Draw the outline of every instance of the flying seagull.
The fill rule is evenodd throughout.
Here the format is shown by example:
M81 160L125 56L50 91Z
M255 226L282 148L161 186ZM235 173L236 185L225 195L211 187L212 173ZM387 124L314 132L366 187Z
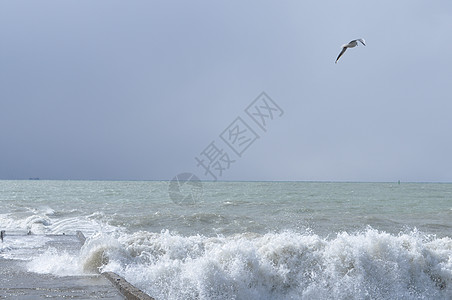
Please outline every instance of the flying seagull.
M352 48L358 45L358 41L362 43L366 47L364 39L356 39L351 41L347 44L345 44L342 46L342 50L338 56L335 63L337 63L337 62L342 55L344 54L347 49L348 48Z

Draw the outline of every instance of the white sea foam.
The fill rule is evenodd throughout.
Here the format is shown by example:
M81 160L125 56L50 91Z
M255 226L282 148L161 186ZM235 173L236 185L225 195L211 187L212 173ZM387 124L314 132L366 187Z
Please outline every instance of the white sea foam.
M85 235L89 236L99 231L106 232L112 232L117 230L119 228L107 224L105 215L101 213L97 212L87 216L82 216L63 218L51 217L55 213L49 208L43 213L37 210L35 214L29 215L0 214L0 221L1 229L9 233L30 233L39 235L48 234L74 234L78 231L82 231Z
M301 234L292 232L270 233L263 235L243 234L226 237L209 238L197 235L186 237L166 231L159 233L139 232L129 235L120 235L117 240L108 235L99 234L92 237L83 248L81 258L86 270L114 271L158 299L423 299L450 299L452 295L452 240L448 238L437 239L433 237L426 237L415 231L397 236L370 229L356 234L342 233L331 239L322 238L314 234Z
M21 216L15 216L12 214L4 214L0 215L0 219L2 230L18 232L19 231L26 232L30 231L35 233L40 234L46 233L46 229L51 225L52 221L48 216L44 214L36 213L36 214Z
M0 258L27 261L36 255L36 249L44 246L49 239L44 236L11 236L7 235L4 240L4 241L0 243Z
M27 267L29 271L41 274L53 274L59 276L63 276L82 275L86 274L80 264L80 260L78 256L73 254L70 254L65 251L59 251L54 248L48 248L45 252L37 256L32 259L27 263Z
M263 235L251 234L241 234L225 237L183 236L165 230L160 233L139 232L132 234L97 233L89 237L79 253L71 254L51 248L31 260L28 265L30 272L49 273L61 276L88 274L95 272L114 271L157 299L450 299L452 295L452 238L437 239L433 236L424 236L416 231L395 235L370 229L355 234L341 233L333 238L323 238L311 233L304 234L292 232L268 233Z
M288 231L264 234L246 233L228 236L208 237L201 235L185 236L167 231L156 233L141 231L131 234L117 232L99 232L89 237L80 251L68 252L64 249L43 246L49 240L44 236L12 236L5 239L0 254L2 258L28 260L27 266L30 271L60 276L89 274L106 271L114 271L157 299L452 299L452 239L424 235L416 230L396 235L369 228L352 234L344 232L329 238L321 237L311 232L300 233ZM37 247L45 250L36 252Z

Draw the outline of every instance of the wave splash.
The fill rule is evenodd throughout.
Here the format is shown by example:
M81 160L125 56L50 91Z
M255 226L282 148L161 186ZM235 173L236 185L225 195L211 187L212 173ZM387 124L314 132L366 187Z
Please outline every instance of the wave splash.
M107 234L94 234L82 249L80 257L85 270L112 271L119 274L138 287L157 299L448 299L452 298L452 238L437 239L433 236L425 236L416 231L394 235L369 228L365 231L352 234L344 232L333 238L323 238L311 233L302 234L293 232L269 233L264 235L250 234L241 234L227 237L183 236L165 230L160 233L140 232L119 235L116 239Z

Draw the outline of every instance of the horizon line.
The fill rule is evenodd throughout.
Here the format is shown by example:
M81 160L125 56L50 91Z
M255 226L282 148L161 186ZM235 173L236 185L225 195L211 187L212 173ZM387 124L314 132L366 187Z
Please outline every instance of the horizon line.
M400 180L390 181L381 180L383 181L353 180L198 180L201 182L211 183L218 182L228 182L232 183L237 182L237 183L244 182L288 182L323 183L394 183L398 184L405 183L441 183L448 184L452 183L452 181L404 181ZM35 177L30 178L14 179L0 179L0 181L88 181L111 182L169 182L173 179L50 179Z

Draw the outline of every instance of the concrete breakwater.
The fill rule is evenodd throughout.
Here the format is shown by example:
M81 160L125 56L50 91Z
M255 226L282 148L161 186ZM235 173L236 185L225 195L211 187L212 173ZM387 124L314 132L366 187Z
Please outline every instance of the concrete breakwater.
M13 299L46 299L50 298L107 299L150 300L154 299L129 283L123 278L117 274L111 272L107 272L96 275L64 276L57 276L50 274L44 274L29 271L27 265L28 261L22 257L19 257L9 254L14 251L22 253L28 251L37 253L41 253L50 248L69 253L75 253L80 250L86 239L82 232L79 232L75 235L41 235L43 236L3 232L2 236L3 240L0 243L0 280L0 298ZM30 249L17 249L18 245L22 245L27 244L27 240L42 240L41 246Z

